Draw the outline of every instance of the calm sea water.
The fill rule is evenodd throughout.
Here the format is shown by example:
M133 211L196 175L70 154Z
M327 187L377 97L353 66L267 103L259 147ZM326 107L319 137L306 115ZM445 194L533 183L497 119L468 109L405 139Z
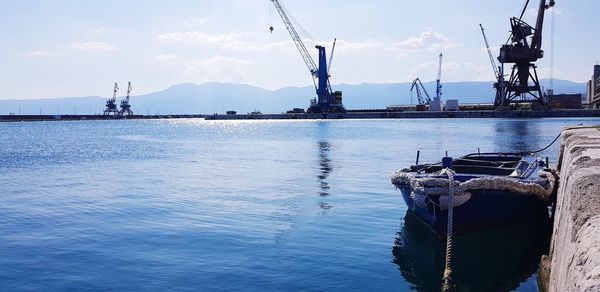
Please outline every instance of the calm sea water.
M270 290L372 291L438 290L442 272L443 243L435 240L426 229L407 214L404 202L389 180L391 172L414 162L416 150L421 150L421 161L438 161L445 151L454 156L478 151L521 151L542 148L551 141L565 125L598 123L599 119L473 119L304 121L209 121L184 119L168 120L0 123L0 291L42 290L99 290L261 291ZM521 226L455 239L455 271L458 288L471 291L515 290L536 292L535 267L544 248L545 236L536 227ZM541 154L556 160L557 144Z

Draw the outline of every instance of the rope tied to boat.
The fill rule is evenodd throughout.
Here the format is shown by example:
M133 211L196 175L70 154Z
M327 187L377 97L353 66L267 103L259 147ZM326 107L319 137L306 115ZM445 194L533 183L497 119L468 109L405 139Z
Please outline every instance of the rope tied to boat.
M452 251L453 215L453 206L454 190L455 186L454 181L454 172L448 168L444 168L440 174L446 174L448 182L448 197L449 203L448 208L447 231L445 265L442 282L442 291L446 292L451 290L452 286L452 278L451 255Z

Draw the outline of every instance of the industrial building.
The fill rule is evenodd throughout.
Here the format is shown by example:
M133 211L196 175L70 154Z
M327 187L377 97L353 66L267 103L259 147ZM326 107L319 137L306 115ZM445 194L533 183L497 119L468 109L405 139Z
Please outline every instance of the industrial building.
M567 94L547 95L547 101L550 106L554 109L582 109L582 94L578 94Z
M588 107L591 109L600 109L600 64L596 64L594 67L594 73L590 80L588 81L587 86L587 97Z

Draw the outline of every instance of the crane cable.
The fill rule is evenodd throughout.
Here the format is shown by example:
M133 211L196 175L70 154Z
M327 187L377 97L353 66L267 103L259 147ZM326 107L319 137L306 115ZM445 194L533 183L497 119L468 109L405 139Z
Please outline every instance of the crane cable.
M293 14L291 14L287 8L283 3L279 2L280 5L283 9L288 17L295 27L299 28L300 31L305 37L314 42L314 40L312 37L304 28L294 17Z

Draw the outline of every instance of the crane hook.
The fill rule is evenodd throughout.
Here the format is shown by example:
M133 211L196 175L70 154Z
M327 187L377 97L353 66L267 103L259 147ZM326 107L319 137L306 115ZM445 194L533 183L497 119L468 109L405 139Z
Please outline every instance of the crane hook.
M270 26L269 29L271 33L272 34L274 30L274 27L272 26Z

